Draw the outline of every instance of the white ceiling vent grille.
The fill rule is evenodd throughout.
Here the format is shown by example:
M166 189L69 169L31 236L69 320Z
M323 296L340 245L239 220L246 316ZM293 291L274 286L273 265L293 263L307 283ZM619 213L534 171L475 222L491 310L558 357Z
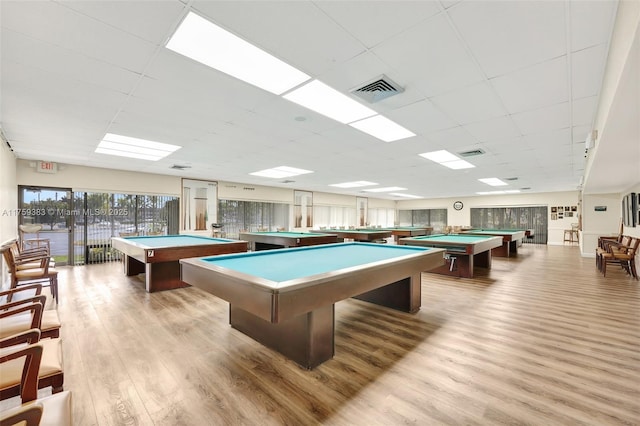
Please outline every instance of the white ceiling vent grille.
M403 92L405 90L385 75L381 75L359 87L350 90L351 93L370 103L374 103L387 98Z
M458 155L460 155L462 157L469 157L474 156L481 155L485 153L485 151L481 149L473 149L475 150L471 150L463 152L459 152Z

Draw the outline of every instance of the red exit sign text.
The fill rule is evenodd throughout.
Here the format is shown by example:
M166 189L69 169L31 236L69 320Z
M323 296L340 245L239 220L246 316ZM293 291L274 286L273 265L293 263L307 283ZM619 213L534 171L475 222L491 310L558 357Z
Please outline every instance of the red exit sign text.
M53 162L39 161L38 160L36 169L38 172L45 173L56 173L57 171L57 164Z

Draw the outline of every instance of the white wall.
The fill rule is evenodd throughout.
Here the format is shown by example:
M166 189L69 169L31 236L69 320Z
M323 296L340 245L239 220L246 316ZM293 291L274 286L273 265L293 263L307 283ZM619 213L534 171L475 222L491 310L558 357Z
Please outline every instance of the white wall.
M115 192L133 194L143 194L181 196L181 177L109 169L70 165L59 165L58 172L54 174L40 173L33 167L34 161L18 160L17 165L17 184L49 187L70 188L76 191L103 192Z
M16 210L18 205L17 187L16 180L16 164L17 160L13 153L9 148L3 138L0 142L0 239L0 244L18 237L18 218Z
M281 188L265 186L218 181L218 199L224 199L250 201L276 202L293 204L293 197L294 189L286 188Z
M18 205L17 198L16 169L16 158L3 139L0 136L0 239L0 244L7 242L18 237L18 218L16 209ZM8 280L8 273L4 261L0 261L0 289Z
M563 245L564 229L571 229L571 223L578 223L578 217L564 218L560 220L551 220L551 206L578 206L578 213L580 213L580 193L576 191L564 192L499 195L487 196L447 198L424 200L404 200L396 202L398 210L419 209L447 209L448 226L470 226L470 208L500 207L535 206L548 206L548 245ZM452 208L455 201L462 201L463 209L459 211Z

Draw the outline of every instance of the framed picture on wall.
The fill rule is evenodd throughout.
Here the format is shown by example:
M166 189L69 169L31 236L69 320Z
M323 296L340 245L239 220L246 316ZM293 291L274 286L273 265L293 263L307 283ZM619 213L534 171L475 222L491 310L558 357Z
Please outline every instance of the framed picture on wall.
M557 208L555 207L551 207L551 213L557 213Z
M640 193L637 193L636 196L636 223L639 227L640 225Z

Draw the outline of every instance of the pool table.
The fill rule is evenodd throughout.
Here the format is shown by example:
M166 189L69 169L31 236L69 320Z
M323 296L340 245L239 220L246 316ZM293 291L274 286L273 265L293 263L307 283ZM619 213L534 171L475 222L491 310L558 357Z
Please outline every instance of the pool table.
M369 230L375 230L390 231L394 237L395 241L397 242L399 238L418 236L425 235L429 235L433 232L433 227L425 227L403 226L397 226L399 227L373 228L366 228Z
M170 235L163 236L112 237L112 247L126 255L124 262L124 269L125 275L130 276L145 273L145 287L147 292L174 289L189 286L180 279L180 268L179 259L242 252L247 252L248 245L246 241L185 235Z
M517 246L525 237L527 232L526 230L504 229L473 229L460 232L464 234L491 236L500 236L503 240L503 244L499 247L492 250L492 256L507 257L517 254Z
M458 234L436 234L434 235L422 236L406 238L401 238L397 243L401 245L405 245L431 247L436 247L445 249L447 254L446 265L442 265L428 272L462 277L467 278L473 278L474 274L474 266L483 267L489 269L491 266L491 250L502 245L502 238L497 236L489 236Z
M289 232L279 231L281 232L239 232L239 239L250 242L250 250L255 251L281 248L285 248L305 246L322 244L337 243L338 239L335 234L315 233Z
M392 236L392 232L388 230L374 229L367 229L363 230L353 229L327 229L325 230L313 230L310 232L333 234L337 236L340 241L347 239L364 242L370 242L384 239Z
M444 264L444 250L370 243L351 242L253 252L196 259L181 259L182 280L231 303L229 321L231 326L286 356L305 368L311 369L332 358L334 354L334 306L336 302L352 297L398 310L414 313L421 308L421 273Z

